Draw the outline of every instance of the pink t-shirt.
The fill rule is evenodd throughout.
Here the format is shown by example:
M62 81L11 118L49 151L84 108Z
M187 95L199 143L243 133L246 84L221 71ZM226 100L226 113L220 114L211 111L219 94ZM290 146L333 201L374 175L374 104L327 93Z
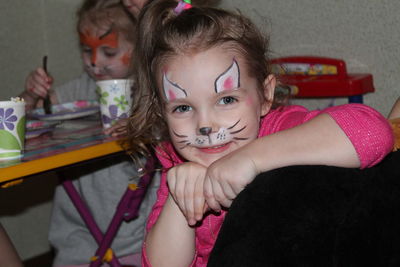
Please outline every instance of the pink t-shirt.
M370 167L380 162L391 150L393 146L393 136L391 128L386 119L379 113L370 107L360 104L348 104L346 105L331 107L321 111L309 111L303 107L299 106L289 106L270 111L270 113L262 119L259 133L259 137L265 136L280 131L299 125L309 120L322 113L329 114L341 128L348 137L354 146L356 150L361 163L360 168ZM226 212L222 211L220 215L209 214L203 219L202 224L195 229L196 233L196 251L194 260L190 266L203 267L207 265L209 255L213 247L225 216ZM162 175L160 186L157 195L157 200L149 217L146 228L147 232L151 229L160 214L169 194L166 178L166 170ZM158 150L158 156L164 168L168 169L183 162L174 149L171 144L166 144L165 148L167 151ZM151 266L146 254L146 247L144 243L142 253L142 266Z

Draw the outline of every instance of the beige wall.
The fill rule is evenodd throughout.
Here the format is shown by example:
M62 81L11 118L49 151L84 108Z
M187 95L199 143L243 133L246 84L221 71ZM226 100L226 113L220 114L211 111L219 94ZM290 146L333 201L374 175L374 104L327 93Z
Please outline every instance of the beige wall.
M6 100L23 90L25 79L29 72L41 64L41 59L46 53L49 57L49 70L54 77L56 84L62 83L80 73L81 67L75 31L75 11L81 0L0 0L0 70L0 79L2 82L2 86L0 90L0 100Z
M400 25L400 17L397 13L400 9L400 1L394 0L255 0L248 1L238 0L224 0L222 5L228 8L236 8L251 18L266 32L270 35L272 52L274 57L293 55L313 55L340 58L346 61L349 72L355 72L372 73L376 92L365 97L365 103L377 109L385 115L389 112L391 107L395 100L400 94L400 33L398 29ZM312 107L324 106L323 102L309 101L299 103ZM335 103L346 103L340 100Z
M395 0L223 0L223 5L228 8L237 8L250 17L271 36L271 47L274 56L301 55L318 55L345 59L349 72L368 72L373 74L375 82L376 92L365 97L365 103L374 107L386 115L395 99L400 95L398 87L400 83L399 67L400 57L400 17L398 13L400 9L400 1ZM28 72L40 64L42 55L49 55L49 69L58 84L76 76L81 70L80 61L74 27L75 19L75 10L81 0L0 0L0 78L1 84L0 99L4 100L16 95L22 90L25 78ZM36 179L37 183L31 183L0 192L1 200L0 220L9 232L23 258L29 258L44 252L49 248L46 240L51 197L54 186L54 176L41 179ZM303 104L313 107L325 106L327 101L308 101ZM36 199L33 192L47 194L47 198ZM26 200L14 207L13 199ZM344 99L335 103L345 103ZM27 208L21 208L23 203Z

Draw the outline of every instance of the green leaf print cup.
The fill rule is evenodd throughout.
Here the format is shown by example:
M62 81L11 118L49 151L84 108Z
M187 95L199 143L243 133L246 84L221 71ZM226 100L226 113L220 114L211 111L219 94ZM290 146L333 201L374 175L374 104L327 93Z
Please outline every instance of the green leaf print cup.
M102 120L103 128L108 128L114 125L118 120L127 118L130 114L130 110L132 102L131 96L133 81L129 79L115 79L113 80L105 80L96 82L97 88L97 92L99 97L101 116Z
M0 160L6 160L15 159L21 157L24 148L25 130L25 102L19 100L11 101L0 101Z

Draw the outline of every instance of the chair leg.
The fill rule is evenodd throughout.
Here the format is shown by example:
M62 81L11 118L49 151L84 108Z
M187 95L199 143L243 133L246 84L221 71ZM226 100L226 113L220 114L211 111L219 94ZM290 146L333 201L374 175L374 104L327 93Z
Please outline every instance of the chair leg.
M100 229L94 220L87 206L81 199L78 193L71 180L67 179L61 173L60 175L63 179L62 185L66 191L70 198L72 202L78 211L95 240L100 245L103 239L103 235ZM119 267L121 266L118 261L116 257L112 257L112 259L110 263L112 267ZM101 262L102 259L98 259L97 261Z
M123 220L129 220L138 216L140 204L142 201L149 185L152 179L154 166L155 163L153 158L149 158L144 169L152 171L142 177L139 181L139 185L130 184L123 195L120 201L104 236L94 219L87 206L81 198L71 180L67 179L61 172L60 176L63 180L62 184L68 195L84 221L89 230L95 239L99 247L96 251L96 254L90 264L90 267L99 267L102 263L104 257L108 252L112 254L107 255L109 262L112 267L122 267L115 255L110 248L114 238L118 231Z

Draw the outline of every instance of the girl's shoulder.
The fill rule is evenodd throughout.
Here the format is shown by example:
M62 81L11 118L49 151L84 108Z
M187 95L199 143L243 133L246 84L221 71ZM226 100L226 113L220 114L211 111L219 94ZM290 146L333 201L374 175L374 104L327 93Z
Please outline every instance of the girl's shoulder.
M173 167L183 162L183 161L179 156L170 142L161 142L155 149L156 155L165 170Z
M282 106L272 110L262 119L260 128L259 137L267 135L286 129L293 127L299 124L304 121L304 117L310 112L305 107L297 105L289 105L287 106Z

